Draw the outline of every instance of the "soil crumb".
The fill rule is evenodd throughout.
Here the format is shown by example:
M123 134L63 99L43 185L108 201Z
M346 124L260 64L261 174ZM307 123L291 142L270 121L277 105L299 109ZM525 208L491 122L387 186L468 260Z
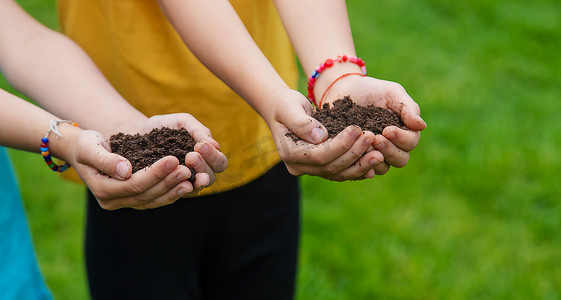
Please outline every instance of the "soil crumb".
M179 160L180 164L185 165L185 155L189 152L194 151L195 141L186 129L172 129L165 126L160 128L156 128L146 134L137 134L131 135L120 132L111 136L109 142L113 152L126 158L131 162L134 173L153 164L158 160L166 156L174 156ZM192 173L191 179L194 179L195 171L190 168Z
M337 100L333 102L333 108L326 103L322 108L315 111L311 116L316 119L324 125L328 132L328 138L333 138L347 127L351 125L356 125L364 131L370 131L376 134L381 134L384 128L388 126L396 126L403 129L407 129L398 114L389 109L380 108L372 105L364 106L360 106L355 103L347 96L342 99ZM302 140L293 133L289 131L286 135L295 141Z

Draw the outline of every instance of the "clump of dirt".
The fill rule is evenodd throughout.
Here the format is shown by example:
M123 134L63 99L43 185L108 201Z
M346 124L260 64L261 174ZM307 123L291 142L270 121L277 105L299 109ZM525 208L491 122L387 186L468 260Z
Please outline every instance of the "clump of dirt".
M109 142L113 152L126 158L131 162L134 173L153 164L160 159L166 156L174 156L179 160L180 164L185 165L185 155L189 152L194 151L195 141L186 129L172 129L165 126L160 128L156 128L146 134L137 134L131 135L120 132L111 136ZM195 170L190 167L192 175L190 180L194 180Z
M398 114L391 110L378 107L372 105L364 106L360 106L353 102L348 95L342 99L337 100L333 102L333 108L326 103L322 108L315 111L311 116L316 119L325 126L328 132L328 138L333 138L347 127L351 125L356 125L364 131L370 131L376 134L381 134L384 128L388 126L396 126L403 129L407 129ZM290 131L287 135L295 141L302 140Z

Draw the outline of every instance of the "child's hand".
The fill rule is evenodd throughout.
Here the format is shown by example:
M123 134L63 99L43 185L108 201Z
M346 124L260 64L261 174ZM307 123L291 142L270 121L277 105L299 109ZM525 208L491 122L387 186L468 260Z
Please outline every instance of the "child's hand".
M132 168L130 162L117 154L110 153L110 148L105 138L99 132L79 130L75 135L65 133L61 141L67 141L65 158L77 172L96 197L101 207L105 209L112 210L127 207L142 209L154 208L170 204L192 192L194 187L186 179L191 176L190 170L184 166L180 166L177 158L170 156L161 159L148 168L131 175Z
M212 184L215 179L215 173L224 171L227 165L227 159L219 150L219 144L210 136L210 131L190 115L186 114L170 114L172 115L155 116L139 123L133 122L126 128L116 129L128 133L144 133L158 127L165 126L172 128L186 128L196 141L195 151L187 154L185 159L187 166L179 165L179 161L173 156L164 157L144 170L131 174L132 167L129 161L123 157L110 152L111 148L101 133L89 130L71 129L66 129L64 133L65 150L64 157L77 172L96 197L101 207L105 209L111 210L127 207L138 209L149 209L171 204L180 198L196 196L201 189ZM188 167L195 169L197 173L193 184L186 179L191 178L191 172Z
M384 129L381 135L376 136L373 149L380 151L384 157L384 163L374 168L377 174L382 174L383 169L389 169L389 166L402 167L408 163L409 159L409 151L413 150L417 145L420 138L420 131L426 128L426 124L420 116L420 109L417 103L410 97L402 86L397 83L388 81L381 80L370 77L364 77L356 75L352 75L339 80L329 89L324 98L323 103L329 103L348 95L356 103L363 106L372 105L384 108L389 108L400 115L404 123L410 130L403 130L394 126L390 126Z
M187 167L193 168L196 172L193 192L183 197L196 196L200 190L213 184L215 180L215 173L223 172L227 166L227 159L225 155L219 151L220 145L212 138L210 130L189 114L183 113L172 114L153 116L133 129L129 128L125 129L131 133L146 133L150 131L154 128L159 128L163 126L174 129L185 128L197 143L194 148L195 152L190 152L186 155L185 160Z
M380 152L372 150L365 154L372 146L375 138L372 132L362 132L357 126L350 126L334 138L326 141L327 131L322 124L310 116L313 107L303 95L294 90L286 90L273 97L271 115L265 118L272 132L280 157L285 163L289 172L294 175L316 175L327 179L339 181L364 179L374 177L373 168L383 163L383 156ZM285 134L290 131L304 140L294 142L292 138Z

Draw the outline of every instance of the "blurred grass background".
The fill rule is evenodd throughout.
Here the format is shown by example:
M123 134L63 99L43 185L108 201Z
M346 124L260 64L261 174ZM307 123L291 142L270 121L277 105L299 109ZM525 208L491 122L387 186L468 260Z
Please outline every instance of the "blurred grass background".
M394 0L386 1L352 0L348 4L358 54L365 60L372 76L401 83L420 105L428 127L423 133L419 147L412 152L409 165L368 181L335 183L312 177L303 177L303 229L297 299L561 299L561 157L561 28L561 2L553 0L521 1L472 0L468 1L423 0L419 1ZM61 181L42 165L39 155L11 151L18 175L41 268L56 299L88 299L82 252L84 212L83 189L77 185ZM19 0L20 4L47 26L56 28L55 0ZM0 86L9 90L5 81L0 80Z

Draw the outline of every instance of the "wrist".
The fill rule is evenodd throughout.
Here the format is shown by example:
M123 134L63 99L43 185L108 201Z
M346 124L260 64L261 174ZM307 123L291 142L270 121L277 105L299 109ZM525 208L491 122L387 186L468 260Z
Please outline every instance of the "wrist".
M366 75L366 70L364 61L361 59L354 56L348 56L344 55L328 59L314 70L308 80L308 97L310 101L319 107L319 102L322 96L334 81L338 80L342 76L346 74L352 74L354 73Z
M353 88L346 90L345 94L341 94L340 91L338 93L337 91L340 86L348 86L346 82L349 78L356 77L366 77L366 75L362 73L345 73L333 80L329 86L325 89L321 95L320 99L316 101L318 105L318 108L322 108L325 104L341 98L347 96L351 96L347 93ZM330 97L333 92L336 97Z
M316 83L314 87L314 93L316 97L317 101L319 101L321 97L324 93L330 84L336 80L336 79L345 74L354 73L361 73L361 68L355 64L349 63L345 63L343 64L334 64L334 66L324 71Z
M51 132L48 137L49 141L49 151L51 155L55 157L63 160L71 164L73 163L73 155L72 155L74 147L77 145L78 138L80 134L83 130L70 124L66 123L62 123L58 125L58 129L61 135L60 137L55 134Z
M312 106L304 95L298 91L288 88L278 91L270 96L271 102L269 106L267 115L262 117L271 129L275 123L279 122L284 124L284 120L288 114L298 113L299 112L294 110L303 110L311 114Z
M138 133L143 131L145 125L149 118L142 114L138 113L133 115L123 117L118 120L113 122L110 125L106 124L102 127L98 128L93 128L96 130L108 137L116 133L121 132L128 134L133 134Z
M295 92L287 86L283 88L272 91L269 95L270 101L260 109L259 108L258 112L269 126L274 122L276 113L279 106L284 106L287 98L290 98L290 93Z
M276 108L280 103L284 102L290 93L294 91L279 77L277 78L273 77L271 80L253 89L252 93L247 95L242 96L246 101L266 122L268 125L273 120Z

